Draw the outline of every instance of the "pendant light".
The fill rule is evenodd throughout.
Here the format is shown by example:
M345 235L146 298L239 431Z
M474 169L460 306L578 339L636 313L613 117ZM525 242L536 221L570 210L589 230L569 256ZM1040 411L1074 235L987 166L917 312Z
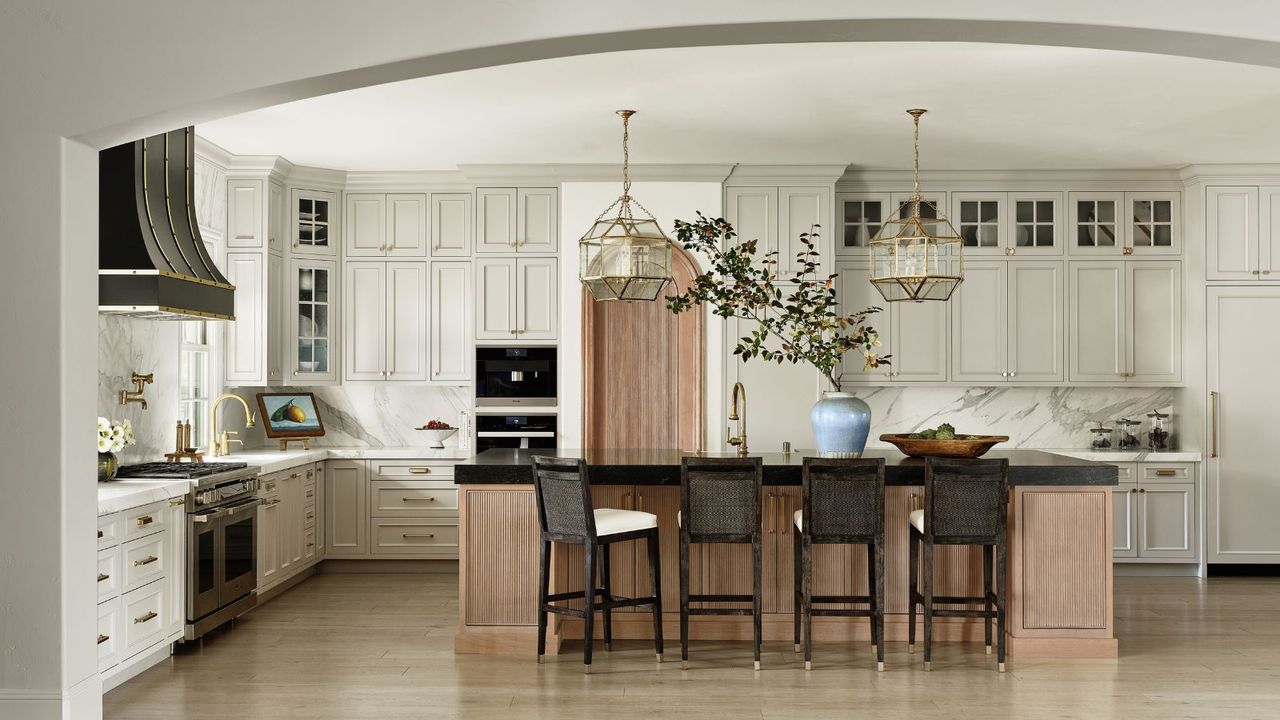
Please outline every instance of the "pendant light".
M934 204L923 201L920 193L919 123L925 109L912 109L907 111L913 119L915 129L914 152L914 191L910 200L901 204L869 243L872 258L871 281L887 302L935 300L947 301L963 279L962 240L952 225Z
M630 195L629 156L629 120L635 110L617 110L623 122L623 180L622 195L603 211L579 242L580 256L580 280L596 301L655 301L671 277L671 241L648 211Z

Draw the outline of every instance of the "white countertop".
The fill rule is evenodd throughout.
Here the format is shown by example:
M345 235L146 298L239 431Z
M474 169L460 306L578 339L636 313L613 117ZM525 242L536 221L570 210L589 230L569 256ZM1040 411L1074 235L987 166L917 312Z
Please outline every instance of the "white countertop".
M191 490L191 482L187 480L153 480L129 479L98 484L98 516L146 505L155 502L186 495Z
M259 467L260 473L270 473L310 462L318 462L329 459L416 459L450 461L466 459L471 456L471 452L461 450L455 446L442 449L431 449L424 446L408 447L360 448L348 447L319 447L308 450L292 449L285 451L269 448L252 449L215 458L209 457L209 461L230 462L244 462Z
M1043 451L1079 459L1102 462L1202 462L1202 454L1198 451L1166 451L1132 450L1047 449Z

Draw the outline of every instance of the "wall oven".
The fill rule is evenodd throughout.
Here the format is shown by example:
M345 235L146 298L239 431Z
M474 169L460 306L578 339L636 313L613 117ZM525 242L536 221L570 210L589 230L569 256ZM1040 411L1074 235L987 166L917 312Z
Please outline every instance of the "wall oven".
M557 447L557 415L478 415L476 419L476 451L481 452L485 450L496 448L527 449L552 449Z
M553 347L477 347L476 352L476 403L477 407L492 406L530 406L554 407L557 403L557 349Z

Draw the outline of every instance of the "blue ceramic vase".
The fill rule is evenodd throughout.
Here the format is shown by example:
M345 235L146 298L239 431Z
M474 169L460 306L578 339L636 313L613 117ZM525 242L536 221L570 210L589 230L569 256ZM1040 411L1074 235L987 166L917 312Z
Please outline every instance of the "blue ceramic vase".
M869 435L871 416L870 408L866 403L851 393L843 392L828 392L812 407L811 420L818 453L824 457L858 458L862 455Z

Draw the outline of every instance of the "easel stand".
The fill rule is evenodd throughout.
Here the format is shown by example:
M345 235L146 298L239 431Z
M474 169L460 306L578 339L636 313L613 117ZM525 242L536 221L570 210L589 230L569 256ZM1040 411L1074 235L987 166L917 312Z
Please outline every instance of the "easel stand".
M300 442L303 450L310 450L309 438L288 438L286 439L279 439L279 448L281 452L288 452L288 444L291 442Z

